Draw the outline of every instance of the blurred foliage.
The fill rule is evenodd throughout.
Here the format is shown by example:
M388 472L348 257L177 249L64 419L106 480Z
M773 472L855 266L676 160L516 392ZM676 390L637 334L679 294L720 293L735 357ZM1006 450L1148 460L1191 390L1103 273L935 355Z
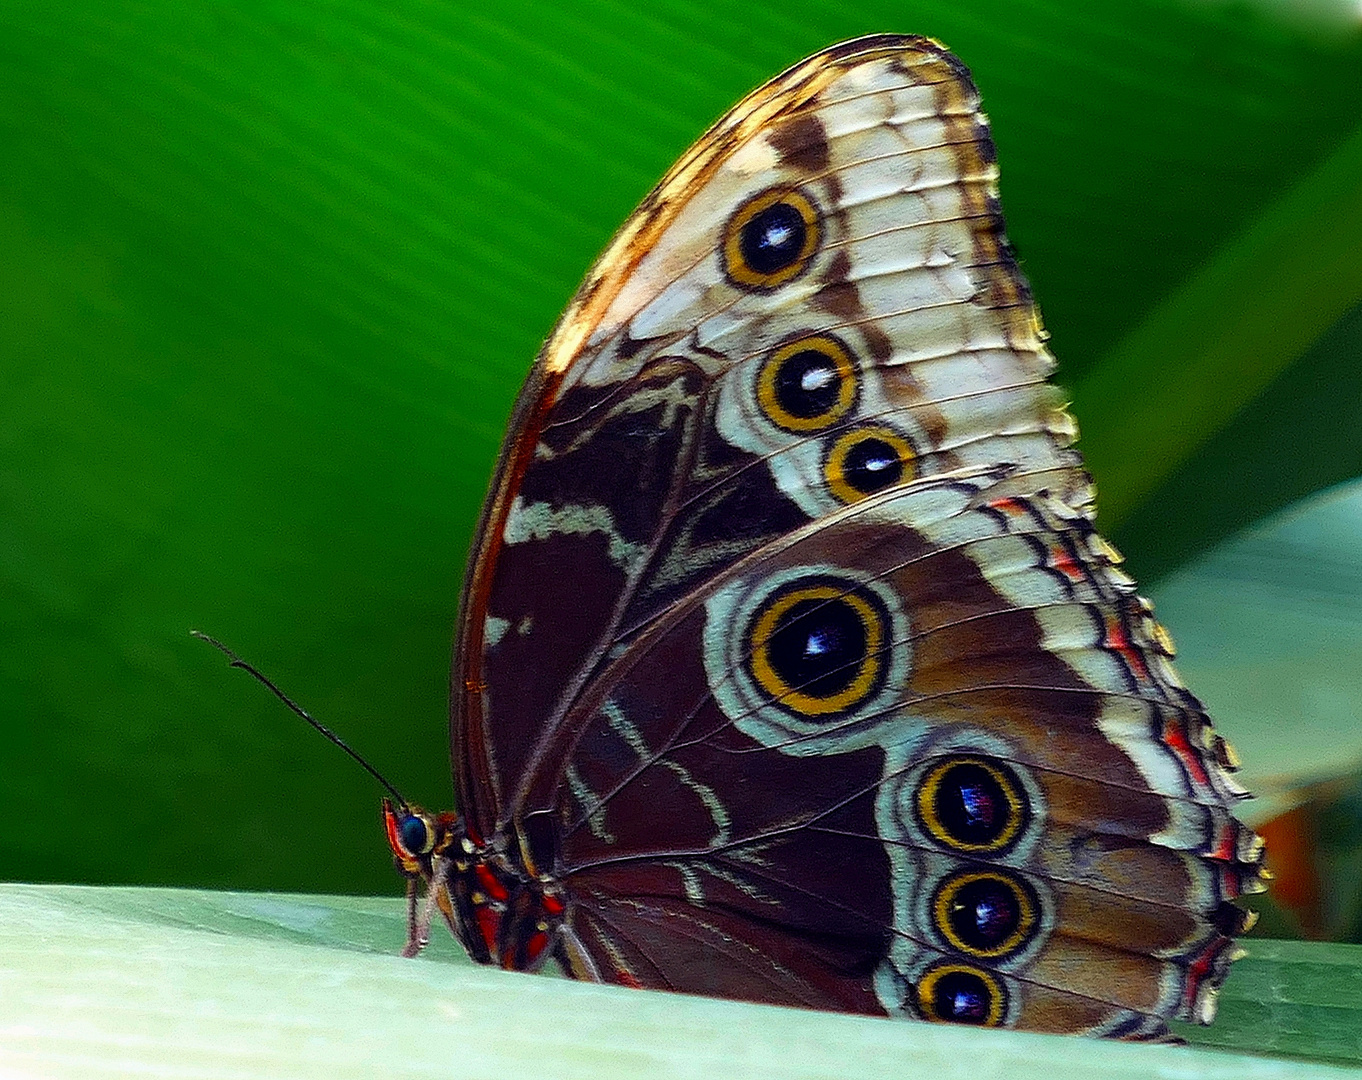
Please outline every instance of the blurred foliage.
M346 736L416 800L450 805L444 691L459 575L505 416L538 345L594 255L670 162L729 104L788 64L835 40L882 29L932 34L974 69L998 140L1009 229L1042 303L1113 523L1137 573L1166 570L1269 509L1359 471L1358 251L1362 24L1288 21L1269 3L816 0L558 4L512 0L489 9L406 0L211 4L197 0L0 0L0 686L0 878L372 892L397 889L377 824L377 790L362 773L186 634L194 626L225 639Z

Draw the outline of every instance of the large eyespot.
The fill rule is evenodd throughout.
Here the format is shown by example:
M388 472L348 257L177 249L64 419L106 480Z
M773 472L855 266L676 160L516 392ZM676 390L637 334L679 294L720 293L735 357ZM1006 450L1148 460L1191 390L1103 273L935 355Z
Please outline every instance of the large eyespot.
M933 966L923 976L915 989L919 1010L927 1020L986 1026L999 1026L1006 1012L1007 998L1003 985L992 973L969 965L945 963Z
M398 826L398 836L402 846L409 855L416 856L428 854L433 848L435 839L435 831L430 822L420 815L410 814L402 819Z
M850 353L840 341L828 335L815 335L790 342L775 349L761 366L757 382L757 399L765 415L779 427L795 432L819 430L834 424L848 412L855 402L857 386L855 363Z
M978 958L997 958L1016 951L1029 940L1036 925L1039 903L1032 888L1021 878L1001 870L961 871L950 876L939 886L932 903L933 919L938 930L950 945L967 955Z
M787 710L802 716L823 716L846 712L865 700L881 684L884 664L880 651L885 647L888 618L878 597L845 581L804 579L774 593L757 611L747 635L750 671L757 685Z
M908 441L898 432L884 426L866 426L843 433L831 444L824 466L825 478L834 495L845 503L853 503L869 495L915 477L914 452Z
M1019 781L1010 769L1000 763L978 757L952 757L943 760L928 771L917 791L915 800L917 815L925 830L944 846L966 853L996 853L1009 847L1020 834L1029 813Z
M750 199L736 211L725 228L722 250L725 273L736 286L751 290L770 290L790 281L806 269L821 241L821 230L816 209L810 200L797 190L776 190L764 192Z

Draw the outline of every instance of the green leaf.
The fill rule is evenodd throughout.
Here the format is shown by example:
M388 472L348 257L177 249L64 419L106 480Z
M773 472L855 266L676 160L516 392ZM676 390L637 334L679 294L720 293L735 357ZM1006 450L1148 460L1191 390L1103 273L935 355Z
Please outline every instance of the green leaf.
M57 1077L127 1076L346 1077L504 1076L607 1077L938 1078L1087 1076L1107 1080L1171 1075L1190 1080L1279 1080L1350 1075L1325 1065L1182 1047L1131 1045L865 1018L575 983L475 966L439 937L419 961L392 956L404 936L402 901L319 896L0 885L0 1072ZM1222 1022L1197 1036L1243 1049L1362 1061L1362 949L1258 941L1225 987ZM1330 1023L1294 1029L1299 1018L1328 1012Z
M1080 447L1101 488L1100 518L1105 526L1118 525L1174 471L1362 299L1362 131L1360 127L1320 166L1264 212L1243 234L1221 249L1207 265L1156 308L1074 387L1074 409L1089 427Z
M370 892L395 888L369 779L186 633L193 626L225 639L341 732L415 800L450 805L445 689L459 575L502 426L532 355L592 258L669 163L726 107L787 64L837 39L878 30L922 31L946 41L975 71L999 146L1004 207L1070 386L1099 386L1100 363L1175 294L1346 149L1362 115L1362 27L1308 28L1259 6L1144 0L1102 5L1046 0L718 0L714 3L514 0L484 8L413 1L3 0L0 4L0 628L0 877ZM1078 421L1105 464L1154 454L1162 446L1110 439L1132 389L1106 375L1110 401L1085 392ZM1204 402L1173 400L1159 425L1207 415ZM1139 513L1114 472L1103 477L1103 498ZM81 843L55 849L51 824L81 824ZM1272 332L1300 343L1320 328L1315 317ZM1246 470L1273 461L1274 445L1239 451ZM1302 235L1333 244L1333 220L1302 224ZM1250 370L1256 386L1285 353Z

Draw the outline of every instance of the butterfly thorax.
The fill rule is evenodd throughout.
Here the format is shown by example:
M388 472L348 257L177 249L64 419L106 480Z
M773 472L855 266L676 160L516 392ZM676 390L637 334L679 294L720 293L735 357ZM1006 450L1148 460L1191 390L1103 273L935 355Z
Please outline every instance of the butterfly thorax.
M431 815L414 806L396 807L385 799L383 808L386 834L399 871L409 879L409 939L404 952L412 956L425 945L434 909L438 909L474 961L513 970L535 970L544 962L563 919L565 904L557 884L526 866L524 857L512 845L483 841L458 814Z

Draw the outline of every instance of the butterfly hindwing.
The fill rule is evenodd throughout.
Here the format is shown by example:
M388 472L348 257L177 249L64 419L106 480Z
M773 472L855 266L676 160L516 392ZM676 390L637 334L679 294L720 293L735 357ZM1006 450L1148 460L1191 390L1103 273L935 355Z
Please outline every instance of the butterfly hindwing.
M1213 742L1200 705L1154 675L1128 670L1102 630L1131 594L1120 571L1099 564L1083 582L1058 581L1043 550L1086 542L1087 520L1043 498L988 500L987 479L925 481L887 492L782 538L717 578L704 593L674 608L605 668L566 723L574 731L556 792L560 872L578 897L581 923L567 922L606 978L705 989L709 978L742 979L737 970L708 973L718 956L748 952L746 996L806 1005L873 990L878 1008L895 1015L936 1015L920 989L947 968L981 1001L994 994L995 1020L1043 1030L1156 1029L1160 1016L1193 1016L1207 970L1223 969L1239 913L1227 905L1254 876L1254 838L1224 813L1226 776L1181 764L1180 749L1156 738L1168 720ZM601 924L617 925L614 952L599 944ZM986 823L971 819L969 798L986 806ZM714 939L698 960L686 942ZM1030 557L1000 558L1011 540Z

